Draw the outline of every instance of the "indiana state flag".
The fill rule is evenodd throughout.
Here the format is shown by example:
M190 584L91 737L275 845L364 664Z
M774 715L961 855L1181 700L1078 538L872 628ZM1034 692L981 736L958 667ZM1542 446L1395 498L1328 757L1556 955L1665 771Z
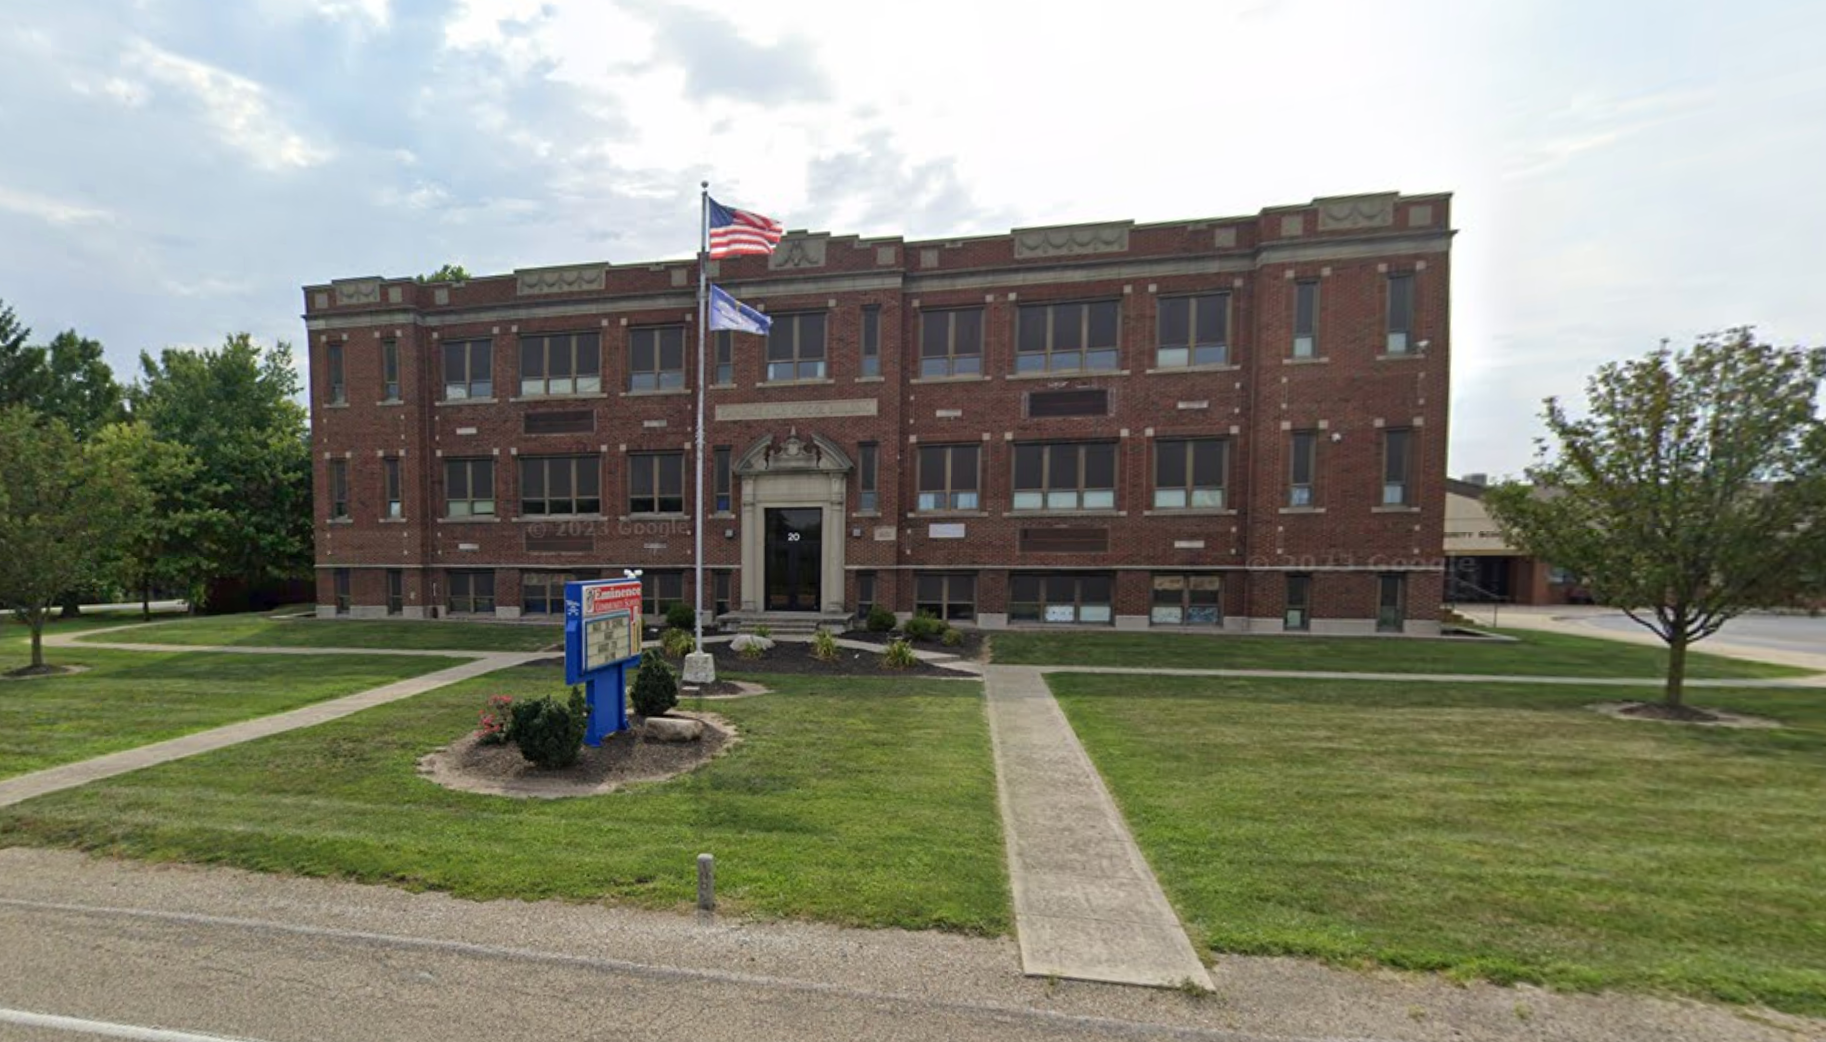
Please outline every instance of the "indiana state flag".
M770 331L771 319L757 310L742 303L713 283L710 287L709 310L709 328L714 331L727 330L765 335Z

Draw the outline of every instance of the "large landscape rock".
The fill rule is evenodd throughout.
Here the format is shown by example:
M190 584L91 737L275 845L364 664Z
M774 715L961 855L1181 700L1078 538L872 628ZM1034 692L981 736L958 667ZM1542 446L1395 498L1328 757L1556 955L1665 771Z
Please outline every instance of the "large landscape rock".
M702 738L704 731L704 724L699 720L682 717L658 716L646 718L644 725L644 738L649 741L676 743L696 741Z

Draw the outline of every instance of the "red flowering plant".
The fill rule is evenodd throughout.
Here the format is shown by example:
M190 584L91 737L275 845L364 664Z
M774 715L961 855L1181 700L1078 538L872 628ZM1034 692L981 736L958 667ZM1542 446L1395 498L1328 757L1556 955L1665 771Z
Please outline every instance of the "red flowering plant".
M513 696L497 694L489 697L486 706L480 713L479 726L475 734L481 744L504 744L509 740L512 717Z

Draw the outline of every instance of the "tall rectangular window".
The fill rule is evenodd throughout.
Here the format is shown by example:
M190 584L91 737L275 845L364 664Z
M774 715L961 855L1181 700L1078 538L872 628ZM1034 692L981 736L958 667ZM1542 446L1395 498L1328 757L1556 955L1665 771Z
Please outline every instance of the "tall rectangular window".
M491 517L496 515L494 489L494 461L490 459L454 459L445 461L446 495L445 517L450 518Z
M682 326L634 329L629 333L629 390L637 392L681 389L685 384L684 342L686 329Z
M493 614L496 608L495 591L495 574L491 571L466 571L449 571L446 576L449 587L448 611L454 614Z
M1386 354L1406 354L1411 350L1410 343L1414 305L1414 277L1412 273L1399 273L1389 275L1388 289Z
M916 614L927 614L949 621L961 621L974 619L976 580L975 574L941 573L921 573L915 578Z
M1116 446L1110 442L1017 445L1014 451L1013 510L1106 510L1115 508Z
M1283 629L1291 631L1306 631L1310 629L1311 615L1311 596L1312 576L1305 574L1290 574L1285 577L1285 595Z
M1214 626L1222 623L1221 590L1221 577L1216 574L1155 574L1152 578L1151 623L1155 625L1187 625Z
M871 612L877 601L877 573L872 571L860 571L855 574L857 591L856 604L856 614L865 618Z
M342 459L330 460L328 468L330 495L330 518L335 519L348 519L349 513L348 462Z
M395 339L385 339L381 346L383 385L383 402L398 402L401 398L401 388L398 343Z
M980 446L975 445L920 446L918 458L918 511L950 511L979 509L978 465Z
M720 616L730 611L732 576L732 572L728 570L717 570L712 573L712 593L715 613Z
M1406 574L1390 573L1378 576L1378 600L1377 631L1401 633L1404 629L1406 589Z
M446 341L442 345L444 396L445 400L460 400L493 397L492 362L492 341L487 339L461 341Z
M326 349L327 389L327 401L331 404L345 404L347 400L344 360L344 344L329 344Z
M1164 439L1157 442L1155 449L1155 483L1153 503L1155 509L1224 508L1229 444L1225 439L1203 438L1199 439Z
M1383 430L1383 473L1380 502L1385 506L1400 506L1411 505L1412 431L1404 428L1391 428Z
M823 311L775 316L766 340L767 382L783 382L822 379L826 376L825 351L826 316Z
M1227 338L1230 296L1222 293L1182 297L1160 298L1158 305L1158 341L1156 365L1160 368L1226 364L1229 360Z
M568 515L593 515L602 513L600 489L601 458L592 456L520 457L520 507L522 515L535 516Z
M1291 432L1289 442L1290 456L1288 506L1309 507L1315 504L1315 488L1317 432L1308 430Z
M600 334L593 332L521 336L521 395L527 397L596 393L601 391L601 367Z
M386 514L385 518L397 519L403 516L403 506L401 472L401 461L398 456L383 457L383 488Z
M870 305L862 308L861 315L861 336L859 349L860 361L860 376L865 377L878 377L880 373L880 306Z
M350 613L352 601L351 590L351 577L350 570L346 568L335 568L333 572L333 590L335 610L338 615L346 615Z
M1069 624L1105 624L1113 622L1112 600L1113 578L1106 574L1074 574L1016 573L1009 578L1009 621Z
M642 590L642 611L648 620L658 621L671 604L686 603L686 584L684 571L661 571L645 570L641 578Z
M1016 373L1095 371L1117 370L1119 353L1120 304L1114 300L1083 303L1024 305L1019 308L1017 322Z
M727 446L718 446L713 449L713 496L715 513L728 513L732 511L731 447Z
M937 378L980 375L982 371L983 333L983 308L925 311L921 313L920 378Z
M1316 329L1318 309L1319 282L1315 280L1302 280L1295 283L1294 328L1292 355L1296 358L1316 358Z
M386 613L391 616L398 616L403 614L404 602L404 572L399 569L387 569L386 574Z
M713 386L731 386L735 383L734 372L734 332L726 330L713 333L713 343L715 356Z
M684 454L680 452L632 454L628 456L629 488L629 512L635 514L676 514L684 512Z
M878 444L871 442L859 443L858 475L859 479L858 511L865 513L874 513L879 510L878 487Z

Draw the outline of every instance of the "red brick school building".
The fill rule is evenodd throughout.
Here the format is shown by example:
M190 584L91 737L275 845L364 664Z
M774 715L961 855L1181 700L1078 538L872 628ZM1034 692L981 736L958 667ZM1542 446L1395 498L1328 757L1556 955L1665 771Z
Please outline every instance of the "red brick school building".
M562 582L642 569L649 612L692 597L693 443L697 380L708 377L705 586L717 614L837 623L879 605L985 627L1060 625L1354 633L1439 631L1449 386L1449 196L1379 194L1321 199L1246 216L1144 224L1121 220L927 242L790 232L773 255L711 262L711 279L774 320L771 336L713 333L707 374L696 373L696 261L572 265L445 283L358 277L305 288L316 481L316 547L319 612L405 617L560 614Z

